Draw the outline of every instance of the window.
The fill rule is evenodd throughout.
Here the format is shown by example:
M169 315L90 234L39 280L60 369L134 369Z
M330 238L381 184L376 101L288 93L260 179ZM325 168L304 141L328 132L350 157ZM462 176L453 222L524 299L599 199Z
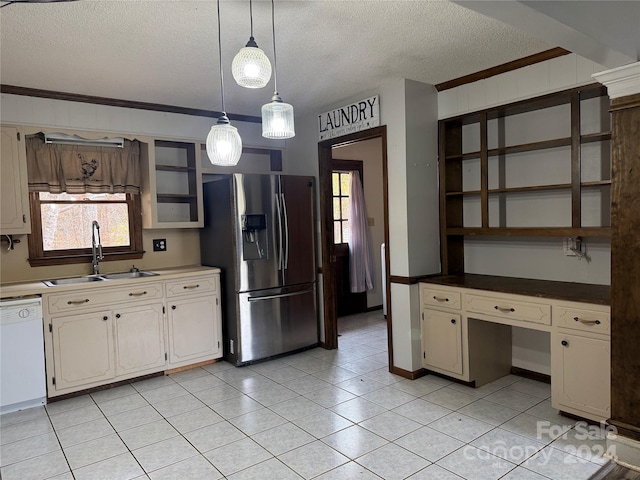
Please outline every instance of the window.
M334 244L348 243L350 235L348 219L349 219L349 195L351 179L351 172L333 171L332 176L333 194Z
M108 260L142 258L142 234L140 208L140 195L120 193L113 194L95 193L73 194L64 193L56 194L45 192L30 192L30 200L32 224L32 233L29 237L30 265L38 266L89 262L91 258L92 221L97 220L100 226L100 233L104 257Z

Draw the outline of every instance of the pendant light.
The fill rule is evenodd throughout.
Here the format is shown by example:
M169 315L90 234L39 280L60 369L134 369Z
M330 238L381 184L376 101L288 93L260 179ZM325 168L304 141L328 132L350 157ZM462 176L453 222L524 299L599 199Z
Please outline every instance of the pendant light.
M272 6L272 28L274 56L274 94L271 102L262 106L262 136L271 139L287 139L295 136L294 121L294 113L293 106L287 103L284 103L278 92L277 85L277 66L274 11L274 0L271 0Z
M264 51L259 48L254 39L253 33L252 0L250 0L250 22L251 28L249 40L245 47L241 48L232 61L232 73L234 78L238 85L247 88L262 88L267 85L271 77L271 64Z
M226 114L224 96L224 82L222 66L222 57L220 23L220 0L217 0L218 29L219 51L219 61L221 92L222 106L222 113L216 124L212 126L206 140L206 148L208 157L213 165L226 166L233 166L237 164L240 158L242 151L242 141L236 128L232 126Z

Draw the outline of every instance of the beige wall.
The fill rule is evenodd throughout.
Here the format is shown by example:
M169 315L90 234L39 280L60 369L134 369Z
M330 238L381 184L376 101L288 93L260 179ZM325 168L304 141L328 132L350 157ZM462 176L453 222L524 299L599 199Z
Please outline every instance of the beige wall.
M385 287L382 283L380 246L384 241L384 205L383 186L382 143L381 138L376 138L333 149L333 157L337 159L352 160L363 160L363 181L366 207L368 219L373 220L374 225L370 227L370 237L373 256L374 278L374 289L367 292L367 307L382 306L382 292Z
M157 268L200 264L199 229L168 229L166 230L143 230L143 247L146 253L142 259L121 261L102 261L100 267L101 273L119 272L129 270L133 264L140 269L152 270ZM3 247L0 252L0 283L34 280L41 280L68 276L91 274L91 263L41 267L31 267L28 262L28 250L27 239L26 235L18 237L20 241L11 252ZM167 239L167 252L153 252L152 241L155 238ZM5 243L1 244L6 247Z

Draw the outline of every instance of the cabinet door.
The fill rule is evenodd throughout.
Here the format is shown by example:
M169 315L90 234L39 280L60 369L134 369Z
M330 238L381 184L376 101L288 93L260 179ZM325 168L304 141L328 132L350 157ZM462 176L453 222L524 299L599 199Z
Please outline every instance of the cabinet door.
M162 303L153 304L115 309L114 314L116 344L116 368L118 376L134 373L142 373L146 371L156 371L165 364L165 355L163 311Z
M178 366L220 357L222 353L220 339L220 308L218 297L214 295L205 296L171 301L168 306L168 325L169 365Z
M0 160L1 164L0 177L1 184L0 189L0 233L5 234L23 234L30 233L30 219L27 192L26 157L23 136L18 141L18 131L17 127L1 126L0 132L1 137L0 142L1 149Z
M51 318L54 355L54 373L56 390L86 385L111 379L115 376L115 361L113 337L113 322L110 310L63 317Z
M461 316L457 314L442 312L433 310L425 309L422 314L422 326L421 333L422 337L423 359L423 365L427 368L432 367L444 370L461 375L463 373L462 352L462 339Z
M603 339L589 338L571 334L557 333L552 333L552 399L554 408L561 410L566 409L573 413L571 409L577 409L588 417L598 420L607 420L610 416L610 358L611 354L609 337Z

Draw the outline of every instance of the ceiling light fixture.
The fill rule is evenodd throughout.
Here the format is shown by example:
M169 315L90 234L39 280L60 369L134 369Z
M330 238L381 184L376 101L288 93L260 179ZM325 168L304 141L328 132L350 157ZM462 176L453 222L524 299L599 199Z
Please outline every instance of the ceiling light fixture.
M209 159L213 165L226 166L233 166L237 164L240 158L242 151L242 141L236 128L231 125L226 113L224 97L224 82L222 64L222 59L220 19L220 0L217 0L218 43L219 45L219 61L221 92L222 106L222 113L216 124L212 126L206 140L206 148Z
M253 32L252 0L250 0L250 22L251 26L250 37L245 47L241 48L232 61L232 73L234 78L238 85L247 88L263 88L269 81L271 77L271 64L264 51L259 48L254 39Z
M294 119L294 111L292 105L284 103L278 92L277 85L277 65L274 10L274 0L271 0L272 6L272 26L274 59L274 94L271 102L262 106L262 136L271 139L287 139L295 136Z

